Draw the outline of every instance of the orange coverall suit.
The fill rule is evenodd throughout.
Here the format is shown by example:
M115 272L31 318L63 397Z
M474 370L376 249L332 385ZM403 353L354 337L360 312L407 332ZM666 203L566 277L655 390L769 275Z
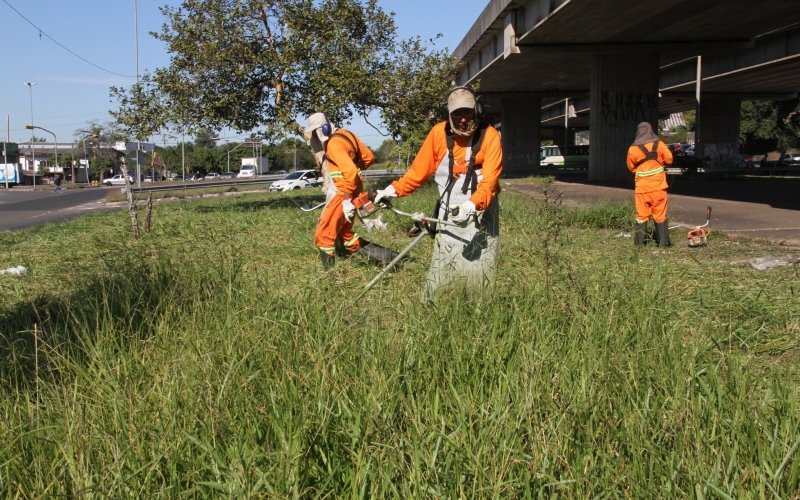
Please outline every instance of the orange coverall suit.
M353 232L353 222L345 219L342 209L342 201L356 197L361 193L363 186L360 170L370 167L375 161L375 157L369 148L354 134L343 129L337 129L326 142L325 151L329 175L329 186L328 201L320 217L315 234L315 246L329 255L335 255L336 239L340 240L348 252L352 253L360 249L361 243L358 234ZM360 161L358 165L354 164L360 153Z
M406 196L424 184L437 170L441 166L446 178L448 153L445 129L447 122L440 122L431 129L413 162L404 176L392 183L399 197ZM469 198L475 205L477 211L485 211L500 190L499 179L502 169L502 152L500 135L494 127L488 125L481 147L475 159L475 165L480 167L480 180L475 191ZM468 166L466 159L466 152L473 138L456 136L453 148L453 173L457 178L466 174Z
M627 167L635 176L635 193L636 223L646 223L652 215L655 223L662 223L666 221L667 217L668 202L667 191L668 186L664 167L671 164L673 160L672 154L664 142L659 140L657 146L657 159L640 161L645 159L646 155L638 145L630 145L627 156ZM653 151L653 143L643 145L649 151Z

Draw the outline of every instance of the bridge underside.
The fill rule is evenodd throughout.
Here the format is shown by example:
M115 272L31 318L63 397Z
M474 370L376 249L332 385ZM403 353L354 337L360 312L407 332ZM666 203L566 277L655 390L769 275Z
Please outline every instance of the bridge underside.
M738 104L743 99L794 100L800 89L800 12L794 0L766 0L755 4L750 1L680 0L626 2L619 0L492 0L454 53L465 64L458 78L459 84L478 84L490 110L503 125L503 133L515 136L515 160L505 162L507 171L525 173L538 168L538 140L550 134L541 130L529 131L528 152L520 151L520 132L509 128L526 120L509 114L511 109L540 108L536 127L589 128L591 132L590 178L597 180L619 180L629 174L624 167L625 152L639 120L657 124L657 119L678 111L697 110L699 148L725 162L724 155L734 155L738 136ZM510 99L518 105L514 108L506 106Z

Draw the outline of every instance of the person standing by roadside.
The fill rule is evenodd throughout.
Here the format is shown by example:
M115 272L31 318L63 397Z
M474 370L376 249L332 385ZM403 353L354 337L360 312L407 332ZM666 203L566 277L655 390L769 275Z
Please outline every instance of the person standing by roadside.
M362 170L372 165L375 161L374 154L354 133L334 126L324 113L314 113L308 117L308 124L304 131L307 142L316 155L321 154L321 167L328 177L327 183L326 202L317 226L314 239L324 270L333 266L337 252L343 257L358 255L366 257L371 261L386 265L398 254L389 249L365 240L352 230L356 209L352 201L363 191Z
M443 291L465 291L471 294L490 294L494 285L496 258L499 242L499 180L502 170L502 147L499 133L495 128L482 120L483 106L475 93L467 87L455 87L447 95L446 120L433 126L405 175L376 194L375 202L409 195L433 177L438 187L439 197L433 217L458 223L461 227L439 224L435 237L434 248L423 297L426 302L432 301Z
M54 182L54 191L61 191L62 187L61 186L63 179L63 174L59 173L56 173L54 177L53 184Z
M667 221L668 213L668 197L667 192L668 186L665 171L665 167L672 164L673 156L669 149L653 131L651 124L647 122L638 123L635 140L629 148L627 155L627 168L634 174L635 180L634 198L636 213L636 225L634 241L636 246L644 246L649 219L652 217L655 223L655 237L659 247L666 247L671 246Z

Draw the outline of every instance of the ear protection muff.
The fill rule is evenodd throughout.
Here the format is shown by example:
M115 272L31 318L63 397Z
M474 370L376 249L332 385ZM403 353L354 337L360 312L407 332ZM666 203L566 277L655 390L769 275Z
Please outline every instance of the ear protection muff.
M327 137L331 136L332 132L332 128L330 124L331 123L326 123L322 125L321 130L323 135Z
M450 89L447 94L443 103L440 107L440 116L442 120L449 120L449 114L447 101L449 100L449 96L456 90L466 90L472 94L475 98L475 109L478 120L484 116L485 107L483 99L481 95L475 93L471 88L464 86L459 86Z

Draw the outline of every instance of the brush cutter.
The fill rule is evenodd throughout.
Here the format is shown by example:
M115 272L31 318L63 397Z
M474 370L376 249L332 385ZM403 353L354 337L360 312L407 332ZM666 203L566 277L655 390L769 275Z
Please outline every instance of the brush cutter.
M669 229L680 228L689 229L687 236L687 242L688 246L693 248L707 245L708 230L706 228L710 223L711 213L712 209L709 205L707 208L707 219L704 225L696 226L691 226L683 224L678 224L669 227Z
M358 215L362 220L378 211L381 208L386 208L399 215L411 218L415 222L425 225L436 224L464 227L470 221L468 219L460 223L447 220L439 219L427 216L421 212L410 213L399 210L394 207L386 200L381 201L378 205L373 202L376 195L376 191L363 192L357 197L352 200ZM450 213L455 216L458 212L458 207L454 207ZM476 212L475 216L476 218L481 214Z
M393 207L388 201L381 201L378 205L373 202L376 192L374 191L368 193L364 192L353 201L359 216L363 217L373 214L381 208L387 208L399 215L411 218L416 223L408 235L416 237L402 249L395 258L378 273L362 290L358 297L360 297L377 284L383 275L390 270L429 234L435 233L437 225L445 225L463 227L471 220L467 219L461 223L430 217L421 212L411 213L402 211ZM454 216L458 214L458 207L454 207L449 213ZM477 219L483 212L478 212L473 217Z
M326 202L324 201L312 207L301 205L296 201L292 198L290 196L289 200L300 208L302 211L307 212L311 212L316 210L324 206Z

